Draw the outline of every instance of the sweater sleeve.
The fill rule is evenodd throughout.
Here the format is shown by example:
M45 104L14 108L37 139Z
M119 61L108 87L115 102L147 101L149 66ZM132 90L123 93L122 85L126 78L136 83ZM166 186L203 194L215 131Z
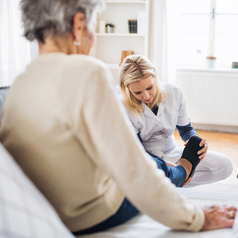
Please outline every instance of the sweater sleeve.
M84 91L83 102L78 113L75 130L75 133L84 149L96 166L98 166L114 180L129 200L142 212L150 216L159 222L174 229L196 231L200 230L204 222L204 213L199 207L191 203L179 194L168 178L166 178L163 171L158 169L155 162L148 156L137 138L130 121L129 121L121 103L117 97L110 82L112 76L108 70L100 66L92 72Z
M189 124L185 126L178 126L177 124L176 128L178 129L180 136L184 142L185 142L190 139L190 137L194 135L198 136L198 135L192 126L190 122L189 123Z

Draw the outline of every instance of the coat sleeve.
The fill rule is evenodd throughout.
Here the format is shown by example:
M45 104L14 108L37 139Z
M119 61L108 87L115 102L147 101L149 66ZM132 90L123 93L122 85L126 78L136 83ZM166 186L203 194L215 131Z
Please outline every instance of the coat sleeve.
M166 178L163 171L158 169L155 162L147 155L139 141L123 108L110 83L111 73L102 67L98 67L92 74L88 82L85 86L85 93L83 97L83 103L78 112L76 132L75 132L80 143L94 163L107 173L117 184L131 202L135 206L142 212L150 216L159 222L174 229L196 231L200 230L204 222L204 213L199 207L191 203L177 193L175 186L171 184L170 180Z
M190 137L194 136L194 135L198 136L198 135L192 126L190 122L188 125L184 126L178 126L177 124L176 128L178 129L180 137L181 137L184 142L185 142L190 139Z

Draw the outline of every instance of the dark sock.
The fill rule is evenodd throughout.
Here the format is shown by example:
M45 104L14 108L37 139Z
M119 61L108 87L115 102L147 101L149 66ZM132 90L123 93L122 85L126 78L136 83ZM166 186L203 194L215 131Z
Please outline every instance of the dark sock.
M192 164L192 168L193 168L188 178L193 176L194 172L195 172L195 168L196 168L200 161L199 157L200 156L196 153L204 147L202 146L201 148L199 145L202 139L200 137L196 136L192 136L189 140L186 146L183 151L183 153L181 157L186 159Z
M202 140L200 137L196 136L192 136L189 140L186 146L187 148L187 146L196 151L197 152L203 148L203 145L201 148L199 145Z

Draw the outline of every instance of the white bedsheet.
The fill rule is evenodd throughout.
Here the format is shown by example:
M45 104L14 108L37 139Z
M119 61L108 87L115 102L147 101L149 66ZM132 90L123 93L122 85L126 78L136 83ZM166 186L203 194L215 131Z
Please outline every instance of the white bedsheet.
M233 229L221 229L212 231L204 232L193 233L191 232L173 231L169 228L159 223L152 219L148 215L140 214L135 217L129 221L122 225L108 230L107 231L90 235L80 236L82 238L138 238L142 237L149 238L185 238L189 237L194 238L238 238L238 217L237 215L236 225L234 225ZM177 188L177 190L191 201L201 206L212 205L219 205L223 204L232 205L238 207L238 191L226 192L218 192L206 190L198 187L196 188Z

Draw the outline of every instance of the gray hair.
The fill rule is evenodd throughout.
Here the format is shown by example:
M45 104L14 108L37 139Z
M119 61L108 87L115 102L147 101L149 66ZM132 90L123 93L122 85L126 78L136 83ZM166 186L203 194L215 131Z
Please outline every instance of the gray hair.
M73 20L76 13L80 12L84 14L87 26L90 22L94 12L100 12L104 6L101 0L21 0L22 19L24 30L24 35L28 40L32 41L36 39L44 43L45 38L50 35L54 35L57 36L72 32L73 26Z

